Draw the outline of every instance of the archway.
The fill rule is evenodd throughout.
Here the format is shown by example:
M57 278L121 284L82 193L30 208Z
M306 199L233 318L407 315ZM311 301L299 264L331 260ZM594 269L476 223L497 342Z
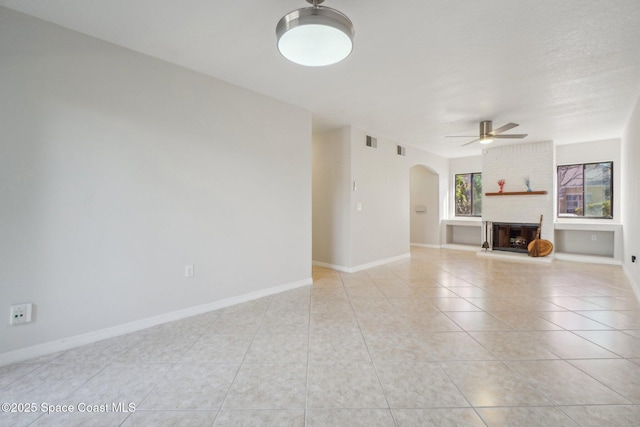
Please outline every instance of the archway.
M423 165L415 165L410 170L410 242L413 246L436 247L440 247L439 203L439 176L431 169Z

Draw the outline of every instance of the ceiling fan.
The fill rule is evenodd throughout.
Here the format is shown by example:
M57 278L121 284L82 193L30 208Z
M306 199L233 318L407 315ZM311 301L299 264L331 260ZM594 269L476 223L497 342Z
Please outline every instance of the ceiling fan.
M492 121L481 121L479 125L479 137L462 145L465 146L478 141L482 144L489 144L495 139L525 138L529 134L516 134L502 135L502 133L520 125L513 123L509 123L494 130L492 130ZM456 138L461 137L470 138L475 136L446 136Z

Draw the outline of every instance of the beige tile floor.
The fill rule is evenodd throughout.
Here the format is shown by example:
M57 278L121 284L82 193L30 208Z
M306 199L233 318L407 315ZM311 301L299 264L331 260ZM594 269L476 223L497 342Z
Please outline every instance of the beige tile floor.
M0 425L69 426L449 426L640 426L640 304L619 267L561 262L534 264L478 257L472 252L413 248L411 259L353 274L345 274L322 268L314 269L314 285L268 297L0 369L0 395L3 402L37 403L37 413L0 413ZM135 405L135 412L77 412L79 403L111 406L112 402ZM40 404L74 404L76 412L42 414Z

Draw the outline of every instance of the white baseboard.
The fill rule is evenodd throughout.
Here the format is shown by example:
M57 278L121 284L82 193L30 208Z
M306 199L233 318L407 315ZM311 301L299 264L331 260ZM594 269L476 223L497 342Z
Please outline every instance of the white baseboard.
M637 298L640 300L640 284L635 281L631 273L631 272L625 264L623 264L622 267L624 273L631 285L635 293Z
M0 354L0 366L24 361L49 354L68 350L72 348L127 334L165 323L178 320L219 309L305 286L313 284L312 277L302 280L242 295L184 309L155 316L116 326L69 337Z
M598 256L586 255L582 255L562 253L555 253L554 255L556 259L576 262L589 263L599 264L616 265L622 265L622 261L612 258Z
M407 253L405 254L360 265L352 267L350 267L332 264L317 261L313 261L313 265L328 268L342 272L349 273L353 273L386 264L410 258L412 254Z
M441 245L432 244L414 243L410 243L410 246L419 247L431 248L436 249L441 249Z

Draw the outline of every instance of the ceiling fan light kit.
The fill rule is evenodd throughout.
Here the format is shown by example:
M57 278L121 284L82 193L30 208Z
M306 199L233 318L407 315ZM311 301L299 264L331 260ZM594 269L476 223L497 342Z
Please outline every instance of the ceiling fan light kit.
M354 27L352 23L347 16L336 10L328 7L317 6L325 0L306 0L313 6L295 10L282 17L276 26L277 45L279 52L287 59L295 63L306 66L325 66L337 63L349 56L353 48Z
M493 139L489 136L485 135L481 135L479 140L480 144L489 144L493 142Z

